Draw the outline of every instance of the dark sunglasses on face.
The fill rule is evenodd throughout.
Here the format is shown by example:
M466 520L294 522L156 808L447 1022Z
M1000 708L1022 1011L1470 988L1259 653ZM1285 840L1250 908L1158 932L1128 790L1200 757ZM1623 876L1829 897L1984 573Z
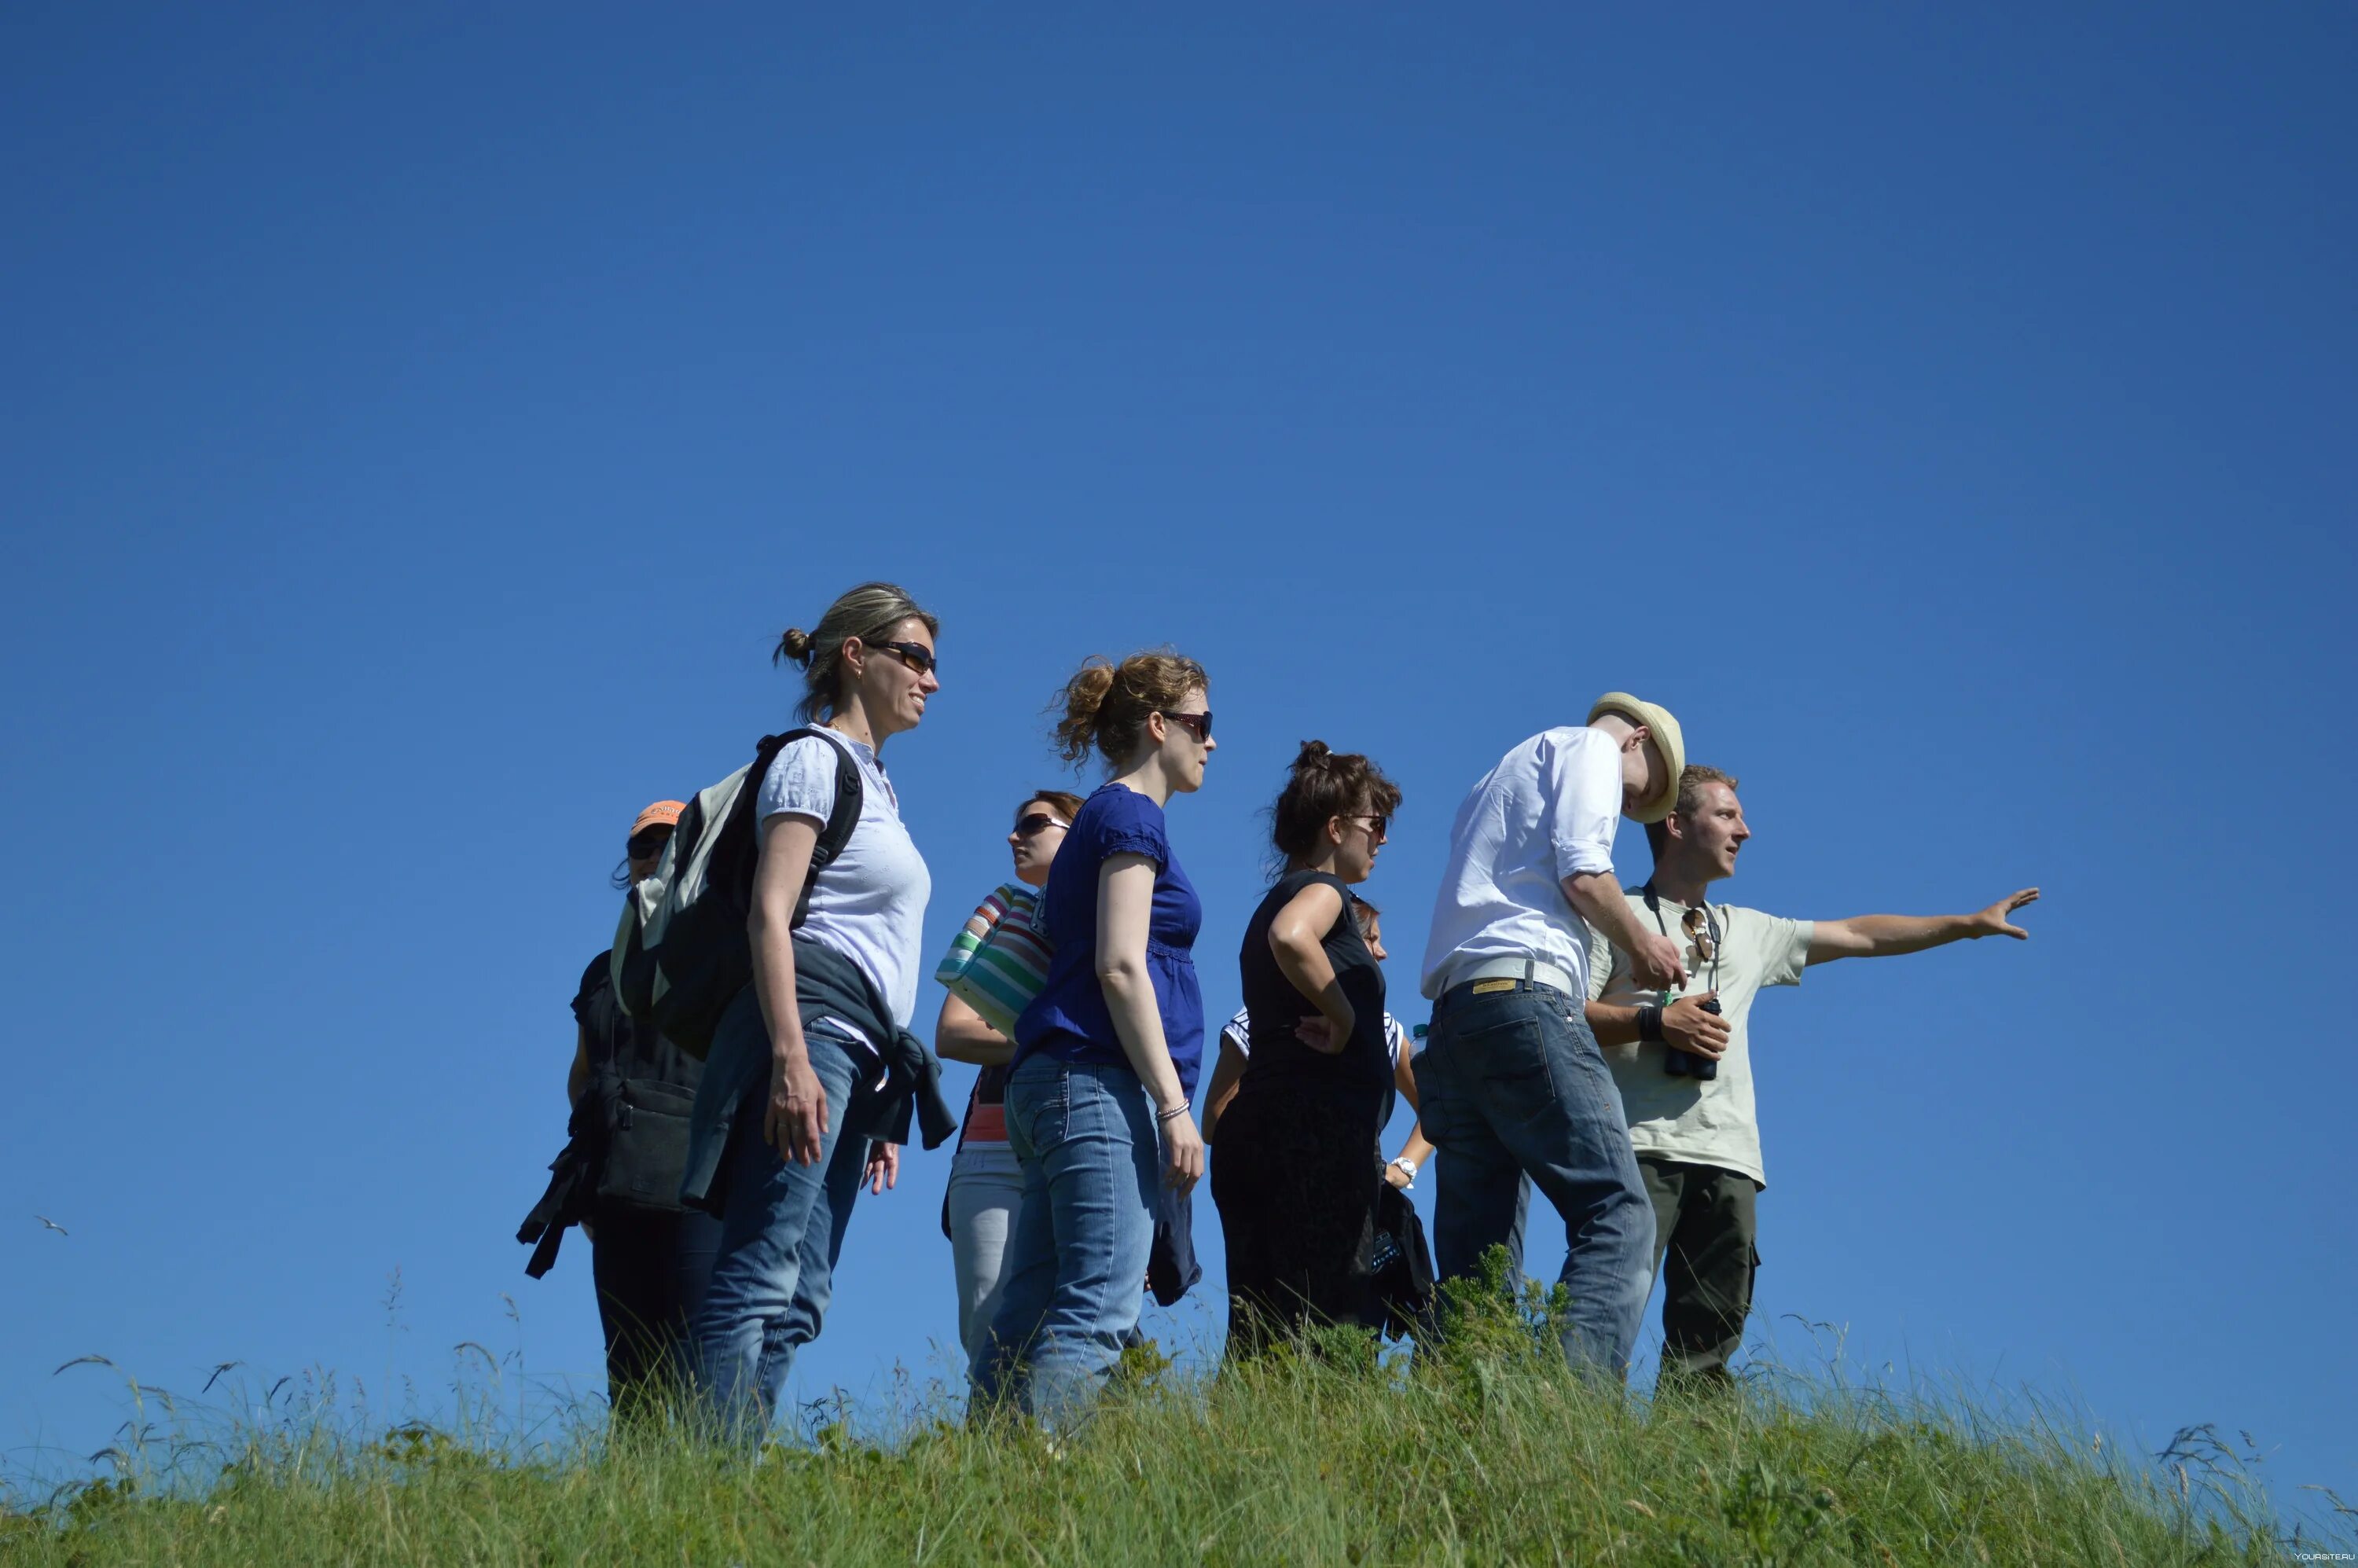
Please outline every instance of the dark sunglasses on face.
M1034 813L1024 816L1017 821L1014 827L1015 836L1022 838L1029 838L1052 827L1061 828L1070 826L1047 814Z
M628 839L626 845L627 854L633 859L648 859L659 854L672 835L672 829L666 827L644 830Z
M878 642L868 646L898 654L906 665L921 675L934 673L937 668L938 662L935 652L922 644L906 642Z
M1359 814L1347 816L1344 820L1368 824L1371 838L1379 842L1388 838L1390 817L1384 815Z
M1202 713L1192 713L1164 709L1156 709L1162 716L1183 726L1199 744L1208 743L1211 738L1213 715L1207 710Z

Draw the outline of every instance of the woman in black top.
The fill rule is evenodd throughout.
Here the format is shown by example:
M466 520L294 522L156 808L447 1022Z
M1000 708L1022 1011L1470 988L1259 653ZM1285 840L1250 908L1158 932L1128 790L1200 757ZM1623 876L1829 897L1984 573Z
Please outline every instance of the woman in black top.
M1350 914L1348 885L1367 880L1401 794L1365 755L1332 753L1322 741L1304 742L1273 810L1272 838L1285 868L1248 926L1239 959L1251 1048L1239 1087L1218 1122L1211 1184L1226 1236L1233 1350L1248 1354L1314 1323L1380 1326L1384 1314L1371 1290L1370 1254L1380 1171L1379 1138L1392 1066L1383 1031L1385 989L1382 973Z

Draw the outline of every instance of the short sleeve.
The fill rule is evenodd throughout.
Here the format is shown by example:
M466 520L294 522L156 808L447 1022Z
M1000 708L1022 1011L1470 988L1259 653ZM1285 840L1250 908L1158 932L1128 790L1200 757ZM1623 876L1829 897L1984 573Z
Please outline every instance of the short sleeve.
M1400 1022L1387 1011L1383 1019L1383 1031L1390 1058L1395 1065L1403 1059L1413 1055L1412 1043Z
M1814 922L1793 920L1747 913L1763 924L1760 938L1762 987L1799 984L1809 961L1809 954L1814 933Z
M1622 789L1618 750L1604 733L1585 728L1574 731L1566 742L1550 748L1541 760L1541 789L1550 803L1550 833L1557 879L1611 871L1613 842L1619 820Z
M1221 1042L1233 1047L1240 1056L1249 1057L1249 1010L1240 1009L1221 1031Z
M835 807L840 755L835 744L813 735L788 743L778 752L763 779L757 801L757 820L764 822L773 816L785 815L806 818L824 827Z
M611 954L610 950L600 954L590 961L584 973L576 995L570 1003L572 1011L578 1022L588 1023L586 1011L591 1003L600 989L611 984Z
M1151 859L1159 873L1169 865L1170 854L1162 812L1151 800L1135 791L1118 786L1105 794L1107 804L1098 822L1092 849L1098 863L1120 854L1136 854Z
M1590 1000L1600 1000L1609 988L1616 952L1610 942L1600 930L1591 927L1588 934L1587 982L1587 996Z

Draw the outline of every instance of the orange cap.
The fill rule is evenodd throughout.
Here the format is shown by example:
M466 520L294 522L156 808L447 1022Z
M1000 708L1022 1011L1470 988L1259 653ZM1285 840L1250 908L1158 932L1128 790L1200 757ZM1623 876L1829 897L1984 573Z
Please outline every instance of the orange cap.
M652 826L675 827L685 808L685 803L674 800L659 800L646 806L638 816L632 827L629 837L634 838L642 831Z

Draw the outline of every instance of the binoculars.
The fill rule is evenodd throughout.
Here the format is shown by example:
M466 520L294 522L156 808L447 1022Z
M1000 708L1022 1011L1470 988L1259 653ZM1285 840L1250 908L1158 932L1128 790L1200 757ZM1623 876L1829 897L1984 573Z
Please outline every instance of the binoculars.
M1667 1076L1691 1077L1700 1080L1714 1080L1718 1073L1718 1062L1714 1059L1700 1056L1670 1045L1665 1048L1664 1068ZM1714 997L1698 1004L1702 1010L1716 1015L1723 1011L1718 999Z

